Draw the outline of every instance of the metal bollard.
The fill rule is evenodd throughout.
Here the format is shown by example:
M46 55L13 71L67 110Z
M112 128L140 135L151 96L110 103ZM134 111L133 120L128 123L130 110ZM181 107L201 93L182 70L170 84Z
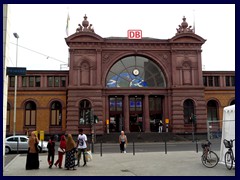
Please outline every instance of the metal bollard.
M102 156L102 142L101 140L100 147L100 156Z
M165 154L167 154L167 143L165 139Z
M94 143L92 141L91 146L91 150L93 154L94 152Z
M198 144L196 139L196 153L198 153Z
M19 152L19 140L17 140L17 155Z
M135 155L135 145L133 140L133 155Z

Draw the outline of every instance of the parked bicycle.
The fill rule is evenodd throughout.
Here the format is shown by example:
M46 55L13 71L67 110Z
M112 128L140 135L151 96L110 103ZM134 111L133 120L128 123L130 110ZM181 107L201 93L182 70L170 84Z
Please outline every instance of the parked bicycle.
M213 168L214 167L218 164L219 160L219 158L215 152L211 151L211 142L207 140L207 143L202 143L201 145L203 149L203 153L201 157L202 164L207 167L209 168Z
M230 139L230 141L229 141L225 139L224 138L223 144L224 142L225 147L229 149L228 150L225 154L225 164L227 168L227 169L231 170L233 166L233 162L235 165L235 159L232 148L233 148L233 142L235 139L234 140Z

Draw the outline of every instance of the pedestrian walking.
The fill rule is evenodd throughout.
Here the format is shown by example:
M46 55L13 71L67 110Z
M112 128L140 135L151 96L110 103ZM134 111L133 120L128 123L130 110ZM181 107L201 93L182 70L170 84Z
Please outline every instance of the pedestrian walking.
M52 166L54 162L55 149L55 145L54 136L51 136L51 137L48 142L47 146L48 150L48 156L47 161L48 159L49 168L52 168Z
M26 164L26 170L37 169L39 169L39 155L38 151L37 146L39 142L39 141L34 132L31 132L28 142L28 150Z
M76 149L76 145L73 139L71 134L68 134L68 137L66 143L66 148L65 163L65 167L68 171L71 167L73 170L77 170L75 168L75 157Z
M163 123L161 119L159 122L159 133L162 133L163 125Z
M82 155L83 153L83 158L84 162L83 166L87 165L86 164L86 159L85 154L87 147L87 142L86 144L87 140L87 136L84 134L83 133L83 129L79 129L78 142L77 140L78 155L78 160L77 164L79 168L80 166L81 153Z
M58 166L61 170L62 166L62 162L63 156L66 150L66 140L65 135L62 135L60 140L60 144L58 148L58 159L55 163L54 165L57 167L57 164Z
M124 131L121 131L121 136L120 134L119 139L120 149L121 153L126 153L127 139L127 137L124 133Z

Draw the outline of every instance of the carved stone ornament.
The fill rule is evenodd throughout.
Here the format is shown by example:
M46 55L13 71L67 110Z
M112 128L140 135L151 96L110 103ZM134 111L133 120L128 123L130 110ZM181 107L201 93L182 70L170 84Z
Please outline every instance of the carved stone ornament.
M88 22L86 14L85 13L84 20L82 21L82 25L78 24L79 27L76 29L76 33L83 32L83 31L88 32L93 32L94 34L94 28L93 28L91 23L89 26L89 22Z
M182 25L179 25L179 28L176 28L177 32L176 35L183 33L195 33L194 30L195 29L191 29L192 27L193 26L188 26L188 23L186 21L185 15L182 20L184 21L180 24Z

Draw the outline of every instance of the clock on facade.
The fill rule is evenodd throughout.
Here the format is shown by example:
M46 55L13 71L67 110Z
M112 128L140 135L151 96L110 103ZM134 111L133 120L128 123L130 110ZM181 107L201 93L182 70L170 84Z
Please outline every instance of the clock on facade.
M132 73L134 74L132 75L138 76L139 74L139 70L138 69L134 69Z

